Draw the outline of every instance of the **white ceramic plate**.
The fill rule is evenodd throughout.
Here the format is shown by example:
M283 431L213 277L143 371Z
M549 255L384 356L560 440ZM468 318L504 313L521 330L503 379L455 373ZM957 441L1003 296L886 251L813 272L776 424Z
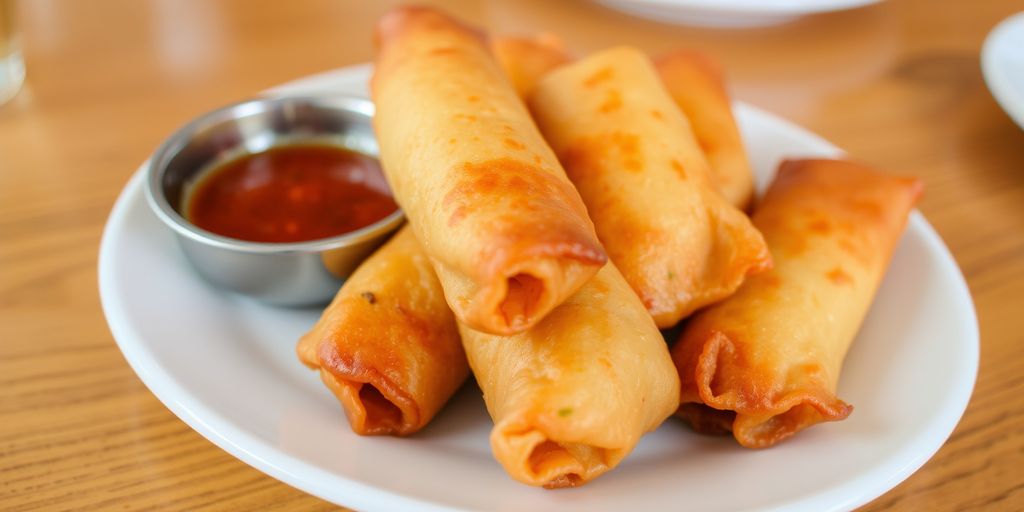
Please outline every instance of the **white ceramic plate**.
M740 28L775 25L788 22L806 15L850 9L876 3L881 0L596 0L607 6L634 15L663 22L703 26Z
M100 294L109 325L127 360L153 393L186 423L229 453L279 480L333 502L362 510L548 510L573 511L670 509L707 511L780 508L815 511L851 509L884 493L916 470L943 444L963 412L974 384L978 353L977 327L972 302L959 270L939 237L919 213L914 213L877 298L846 363L838 394L857 408L847 421L817 426L776 447L761 451L744 450L729 438L698 436L673 419L645 438L621 466L582 488L550 491L528 487L511 480L489 453L488 435L491 425L478 390L468 385L426 430L411 438L362 438L351 433L340 407L316 375L299 364L294 353L295 340L320 316L316 309L276 309L221 292L202 281L189 267L170 232L149 211L143 196L140 168L119 197L104 232L99 261ZM762 189L783 155L839 155L830 143L753 107L738 104L738 115ZM364 66L321 74L277 89L273 93L343 93L363 95L370 68Z
M1006 19L1000 23L989 33L982 48L981 63L985 81L996 100L1004 110L1020 127L1024 129L1024 11Z

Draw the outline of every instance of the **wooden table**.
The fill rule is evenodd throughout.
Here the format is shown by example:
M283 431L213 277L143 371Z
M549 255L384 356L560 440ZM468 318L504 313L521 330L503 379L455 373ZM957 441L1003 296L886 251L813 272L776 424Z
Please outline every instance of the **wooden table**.
M302 2L174 0L33 0L20 2L29 80L19 97L0 109L0 509L333 509L331 505L275 481L229 456L179 421L149 393L119 354L101 313L96 284L97 246L110 206L130 175L162 139L192 116L292 78L372 59L371 33L374 20L394 2L311 0ZM857 11L818 16L777 28L737 31L682 28L631 18L586 1L459 0L446 5L466 19L501 32L555 31L580 53L625 42L655 53L687 44L717 56L729 70L735 95L807 126L869 163L923 177L928 187L920 208L950 246L970 285L982 329L981 369L971 404L951 439L920 471L866 508L870 510L1024 509L1024 209L1024 134L998 107L984 85L977 60L984 36L994 24L1024 6L1015 1L890 0Z

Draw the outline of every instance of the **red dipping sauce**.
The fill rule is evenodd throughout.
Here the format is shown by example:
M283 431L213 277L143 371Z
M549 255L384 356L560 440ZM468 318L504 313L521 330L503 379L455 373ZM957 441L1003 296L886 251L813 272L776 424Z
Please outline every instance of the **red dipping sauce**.
M198 182L186 205L185 217L196 226L217 234L246 241L276 243L298 242L329 238L356 230L377 222L397 210L398 206L393 199L377 160L369 156L340 147L324 145L287 145L234 159L213 168Z

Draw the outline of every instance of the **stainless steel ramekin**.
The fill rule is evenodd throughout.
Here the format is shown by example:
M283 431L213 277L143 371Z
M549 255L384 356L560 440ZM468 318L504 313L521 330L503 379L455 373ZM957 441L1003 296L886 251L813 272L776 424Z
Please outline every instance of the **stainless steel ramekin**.
M368 100L352 97L324 96L320 97L280 97L250 100L222 108L204 115L184 126L161 145L151 159L148 171L147 200L156 215L175 232L184 254L201 276L220 287L275 305L296 306L325 303L334 295L342 282L366 256L402 224L404 217L401 209L367 227L332 238L293 243L257 243L222 236L197 227L184 218L183 207L191 189L204 172L229 159L290 143L321 143L338 145L373 156L379 152L371 124L374 108Z

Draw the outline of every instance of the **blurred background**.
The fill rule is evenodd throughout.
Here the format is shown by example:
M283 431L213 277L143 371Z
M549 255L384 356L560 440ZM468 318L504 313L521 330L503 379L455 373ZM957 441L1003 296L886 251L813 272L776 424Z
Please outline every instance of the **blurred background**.
M693 28L637 18L586 0L460 1L437 2L466 19L500 33L554 32L563 38L571 50L581 54L615 44L629 43L655 54L683 46L699 49L722 61L734 96L800 123L878 166L913 171L922 167L964 167L953 148L965 144L997 144L1004 141L1008 151L1019 138L985 88L979 65L979 50L987 30L1022 6L1011 1L891 0L848 11L808 16L779 26L748 29ZM0 153L22 153L17 161L3 160L4 165L36 169L22 179L74 165L84 158L115 157L121 173L72 179L124 179L171 130L203 111L253 95L270 86L308 74L372 60L372 22L397 1L353 2L306 0L298 2L155 0L98 0L89 2L35 0L16 2L28 72L24 89L0 111ZM80 129L92 130L88 145L76 151L54 151L51 145L74 146ZM955 118L938 139L916 127L923 123L946 123ZM936 194L937 183L931 183L924 210ZM864 137L883 130L892 136ZM109 194L99 204L108 205L113 198ZM929 143L932 151L916 150Z

